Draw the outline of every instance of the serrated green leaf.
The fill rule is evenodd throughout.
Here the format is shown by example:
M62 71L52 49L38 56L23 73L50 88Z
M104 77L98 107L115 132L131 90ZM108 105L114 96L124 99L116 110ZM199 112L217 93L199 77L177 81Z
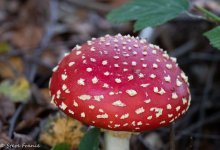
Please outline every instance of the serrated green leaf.
M56 145L51 149L54 150L71 150L71 146L68 144L65 143L61 143Z
M204 37L205 35L209 40L212 46L220 50L220 26L217 27L209 31L204 33Z
M80 143L79 148L78 150L98 150L99 148L98 149L99 143L99 138L101 131L100 133L100 129L96 128L93 128L89 130L82 139Z
M180 14L187 11L189 5L187 0L135 0L131 2L127 4L126 4L119 8L114 10L107 15L108 20L109 20L114 23L126 22L127 21L133 20L137 21L135 24L135 29L136 31L151 26L151 27L159 25L164 23L176 17Z

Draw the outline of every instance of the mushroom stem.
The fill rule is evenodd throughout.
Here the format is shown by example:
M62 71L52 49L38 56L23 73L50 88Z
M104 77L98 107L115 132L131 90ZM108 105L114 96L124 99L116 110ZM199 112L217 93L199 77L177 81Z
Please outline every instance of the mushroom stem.
M105 150L127 150L131 149L129 147L130 135L126 136L115 135L109 132L105 132Z

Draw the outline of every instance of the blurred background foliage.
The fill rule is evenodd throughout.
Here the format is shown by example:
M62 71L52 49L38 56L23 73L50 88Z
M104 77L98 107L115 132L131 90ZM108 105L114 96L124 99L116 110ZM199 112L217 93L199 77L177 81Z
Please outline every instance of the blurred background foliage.
M220 2L217 0L191 0L187 4L185 0L179 0L183 5L183 7L179 6L176 0L167 0L164 4L159 0L154 0L155 6L154 11L159 11L158 16L152 17L154 13L145 15L140 14L148 9L150 13L153 8L147 8L139 9L132 13L131 9L132 5L128 4L129 0L45 0L41 1L37 0L0 0L0 149L7 149L3 146L8 143L19 144L25 143L36 144L40 144L40 149L69 149L76 150L79 146L80 141L88 127L60 113L50 102L48 86L49 79L52 73L52 69L58 62L63 57L64 53L69 52L77 44L81 44L94 37L98 37L108 34L113 35L119 33L124 35L129 34L136 36L140 36L168 51L170 55L176 57L179 65L189 77L190 87L192 95L192 104L188 112L180 119L174 125L176 137L176 149L181 150L189 149L198 150L218 150L220 146L220 91L219 93L220 85L220 52L211 46L207 38L211 39L211 43L217 48L219 48L219 21L214 18L220 16ZM139 135L134 135L131 140L131 150L151 150L168 149L169 145L169 127L143 133ZM170 9L168 2L175 5L182 9ZM101 134L99 148L103 149L103 139ZM94 135L98 135L95 130L90 130ZM106 18L106 16L109 12L113 12ZM165 18L161 14L168 14ZM112 23L108 20L114 21L118 23ZM206 11L197 8L204 8ZM206 37L202 36L206 32ZM134 13L139 10L140 13ZM148 26L157 26L152 28ZM149 25L149 20L152 21Z

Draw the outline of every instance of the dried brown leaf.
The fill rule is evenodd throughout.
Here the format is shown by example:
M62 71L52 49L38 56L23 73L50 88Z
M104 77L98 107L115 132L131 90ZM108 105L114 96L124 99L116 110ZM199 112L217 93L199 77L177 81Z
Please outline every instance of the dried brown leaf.
M43 113L48 110L48 106L44 105L46 106L36 104L35 102L31 102L33 103L29 103L26 108L23 112L22 114L22 118L20 119L24 120L28 120L33 118L37 118L41 116L42 114Z
M19 14L19 19L18 17L20 24L24 25L29 24L35 25L39 27L43 27L47 22L49 17L49 11L48 13L49 7L49 0L45 0L41 2L38 1L40 0L28 0L23 6L22 4L22 8Z
M49 119L46 125L42 131L40 135L40 140L41 142L50 146L53 146L59 143L66 143L71 145L73 149L78 147L79 144L81 139L84 134L83 127L83 125L79 122L78 121L63 115L58 115L54 118Z
M32 49L37 47L40 42L41 39L43 35L43 31L42 27L40 27L33 25L30 24L22 27L12 32L11 42L17 47L23 50L26 50L25 52L29 52L27 50Z
M31 128L35 126L40 122L40 118L33 117L26 120L23 120L17 124L16 129L15 127L15 131L17 131L26 130Z
M23 60L19 57L12 57L8 59L7 62L0 62L0 76L3 78L15 78L19 75L23 74L24 73L24 69Z
M15 110L15 104L6 97L2 95L0 95L0 121L1 119L4 123L5 122L14 114Z
M15 12L17 13L16 17L12 17L10 24L10 26L6 31L10 31L10 35L8 32L5 33L6 37L5 38L9 40L13 45L19 48L25 52L27 52L31 53L31 52L27 50L36 48L40 42L42 38L44 29L45 29L45 25L48 23L49 13L49 1L47 0L44 1L39 3L39 1L37 0L29 0L23 2L18 11ZM7 23L4 24L7 26Z

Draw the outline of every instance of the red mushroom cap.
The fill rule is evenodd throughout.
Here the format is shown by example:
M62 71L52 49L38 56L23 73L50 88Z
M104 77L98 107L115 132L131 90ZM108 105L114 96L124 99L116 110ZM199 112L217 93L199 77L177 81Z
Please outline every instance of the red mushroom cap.
M159 127L168 125L182 115L188 108L190 104L190 93L187 78L178 66L176 62L175 58L170 57L161 49L157 46L148 43L143 39L136 38L129 36L124 36L120 35L112 36L107 35L97 39L94 38L81 46L76 46L69 54L65 56L58 66L54 68L54 72L50 84L50 89L53 101L63 112L76 119L86 124L106 129L118 131L136 131L136 132L154 129Z

